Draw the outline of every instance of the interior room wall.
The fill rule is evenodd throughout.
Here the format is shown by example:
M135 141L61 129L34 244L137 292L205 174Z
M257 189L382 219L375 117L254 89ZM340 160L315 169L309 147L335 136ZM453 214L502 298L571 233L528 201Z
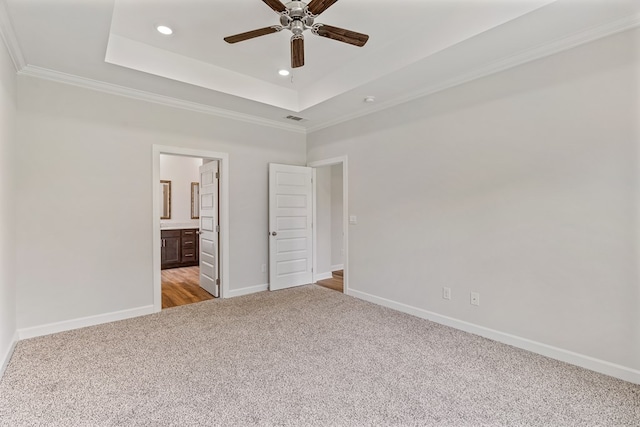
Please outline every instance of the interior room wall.
M186 228L190 227L199 228L199 219L191 219L191 182L199 182L199 168L203 163L202 159L189 157L162 154L160 157L160 172L161 180L167 180L171 181L171 218L167 220L161 220L161 227L182 227Z
M340 270L343 268L343 181L343 168L342 164L330 166L331 170L331 271Z
M316 241L316 268L315 277L321 279L331 277L332 241L332 203L332 181L331 166L316 168Z
M15 208L16 202L14 186L15 161L14 157L15 145L16 93L16 72L5 45L0 36L0 375L4 367L15 338L16 328L16 292L15 261L15 235L16 225Z
M268 283L267 275L260 269L267 261L268 162L301 165L306 163L305 134L178 109L20 75L18 83L17 216L14 226L17 231L17 312L18 328L28 328L73 319L153 305L152 226L152 148L154 144L183 147L229 153L230 229L230 290Z
M640 295L638 275L639 137L639 30L621 33L387 110L312 133L308 137L308 161L349 155L349 213L358 216L358 224L349 226L350 286L357 295L460 321L564 350L630 369L640 370ZM469 305L471 291L480 292L480 306ZM442 299L443 286L452 288L452 300Z

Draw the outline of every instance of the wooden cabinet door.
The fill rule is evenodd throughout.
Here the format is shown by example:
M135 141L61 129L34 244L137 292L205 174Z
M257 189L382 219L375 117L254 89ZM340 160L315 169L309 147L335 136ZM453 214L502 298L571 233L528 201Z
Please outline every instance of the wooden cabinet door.
M180 230L163 230L161 233L161 268L168 268L177 266L181 261L180 245L181 239L180 234Z
M164 259L166 264L181 263L180 250L180 236L176 237L169 237L165 238L164 253Z

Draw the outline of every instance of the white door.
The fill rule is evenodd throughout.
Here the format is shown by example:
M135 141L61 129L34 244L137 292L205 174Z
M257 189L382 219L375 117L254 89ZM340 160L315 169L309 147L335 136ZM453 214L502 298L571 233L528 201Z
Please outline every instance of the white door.
M218 233L219 229L218 224L218 161L213 161L204 165L199 168L200 176L199 186L200 202L200 229L199 250L200 286L215 297L219 297L218 260Z
M312 168L277 164L269 164L269 288L271 291L312 283Z

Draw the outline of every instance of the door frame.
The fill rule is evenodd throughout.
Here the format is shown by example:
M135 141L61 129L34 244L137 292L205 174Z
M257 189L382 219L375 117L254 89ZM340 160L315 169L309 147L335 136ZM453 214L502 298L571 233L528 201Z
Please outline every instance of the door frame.
M307 166L313 168L313 183L312 188L313 210L313 251L312 258L313 262L312 277L312 282L316 284L317 266L317 202L316 198L317 192L316 168L338 165L342 165L343 189L343 246L344 250L343 259L344 268L343 283L343 293L349 296L349 289L348 244L348 211L348 156L343 156L320 160L307 163Z
M229 270L229 167L229 153L179 147L158 145L154 144L152 148L152 191L153 215L152 219L153 269L153 300L154 312L160 312L162 308L161 269L161 252L160 248L161 240L160 215L160 154L176 155L186 157L194 157L206 159L217 160L219 168L219 214L220 236L219 259L220 264L219 275L221 283L220 288L220 298L226 298L229 292L230 275Z

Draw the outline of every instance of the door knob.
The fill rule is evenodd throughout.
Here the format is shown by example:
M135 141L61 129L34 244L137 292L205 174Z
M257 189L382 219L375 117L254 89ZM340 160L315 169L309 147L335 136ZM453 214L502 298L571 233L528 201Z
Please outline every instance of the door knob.
M275 231L270 234L273 236L277 236L277 231L276 233Z

